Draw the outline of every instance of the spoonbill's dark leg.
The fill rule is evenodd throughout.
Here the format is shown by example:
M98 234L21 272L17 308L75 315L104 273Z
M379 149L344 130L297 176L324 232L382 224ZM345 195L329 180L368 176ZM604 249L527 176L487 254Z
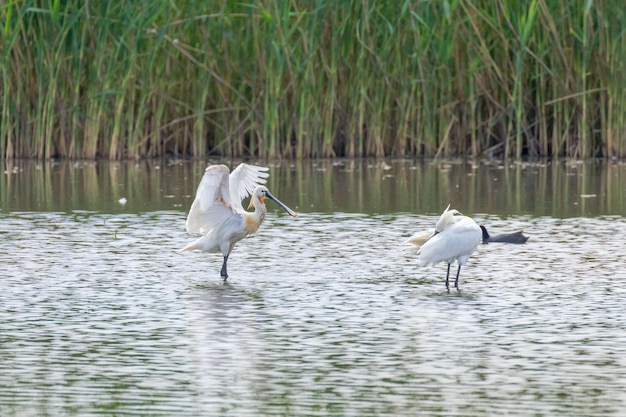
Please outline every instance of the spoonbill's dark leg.
M221 277L226 281L228 277L227 270L227 264L228 256L227 254L224 258L223 264L221 270Z
M450 265L452 264L448 264L447 271L446 280L445 284L448 291L449 293L449 281Z
M456 276L455 283L455 287L459 292L459 288L458 284L459 278L461 267L461 265L459 264Z

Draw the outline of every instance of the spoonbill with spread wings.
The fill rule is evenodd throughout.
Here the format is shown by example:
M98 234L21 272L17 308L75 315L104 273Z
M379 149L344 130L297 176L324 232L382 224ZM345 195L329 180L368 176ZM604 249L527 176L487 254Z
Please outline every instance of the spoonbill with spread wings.
M204 235L182 249L187 251L198 250L205 252L221 252L223 256L223 262L221 270L221 276L225 282L228 277L227 268L227 260L236 243L257 231L264 219L267 211L264 203L267 198L273 200L289 214L295 217L296 213L280 201L262 184L266 183L269 168L250 165L242 163L229 175L229 168L224 165L212 165L207 168L197 190L196 195L189 212L186 224L187 232L192 233L200 232ZM249 208L254 207L254 211L250 212L244 210L241 201L251 195Z

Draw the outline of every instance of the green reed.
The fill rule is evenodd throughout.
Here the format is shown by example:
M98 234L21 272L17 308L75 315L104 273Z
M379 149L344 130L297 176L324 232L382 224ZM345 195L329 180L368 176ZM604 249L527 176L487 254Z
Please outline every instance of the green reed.
M8 0L0 8L3 35L0 39L0 153L6 158L140 158L170 155L201 157L208 155L312 158L342 156L473 156L492 155L516 158L527 156L626 157L626 12L618 0L571 2L552 0L505 2L459 0L386 2L382 0L356 1L349 0L167 1L84 2L73 0Z

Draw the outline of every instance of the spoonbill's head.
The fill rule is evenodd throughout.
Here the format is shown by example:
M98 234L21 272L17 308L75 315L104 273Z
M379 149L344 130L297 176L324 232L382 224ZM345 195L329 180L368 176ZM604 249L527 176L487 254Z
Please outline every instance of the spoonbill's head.
M458 210L454 209L450 210L448 206L437 221L435 230L435 234L441 233L453 224L457 222L463 215Z
M270 199L276 203L287 212L291 216L295 217L297 214L279 200L269 191L267 187L263 186L257 186L253 192L250 201L250 206L254 206L255 208L259 205L264 205L266 199Z

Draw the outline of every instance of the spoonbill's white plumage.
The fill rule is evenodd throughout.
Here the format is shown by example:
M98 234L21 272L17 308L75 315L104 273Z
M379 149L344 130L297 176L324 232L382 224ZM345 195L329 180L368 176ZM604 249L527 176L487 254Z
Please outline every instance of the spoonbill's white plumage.
M266 216L266 209L264 201L267 197L274 201L292 216L297 216L294 212L270 193L264 185L270 168L241 164L231 173L226 165L212 165L207 168L197 190L196 195L189 212L186 224L187 232L192 233L200 232L204 235L182 249L187 251L198 250L205 252L221 252L223 256L221 275L224 280L228 279L227 268L227 260L236 243L245 237L255 233L258 229ZM251 195L249 207L254 207L254 212L246 212L242 205L242 200Z
M461 266L465 264L476 249L482 238L482 232L480 228L473 219L463 215L456 210L449 210L449 205L438 221L434 235L423 244L418 252L419 260L419 265L424 266L444 262L448 264L446 279L446 287L449 292L449 277L451 264L456 260L458 264L458 268L455 281L455 288L459 289L458 284Z
M434 229L432 229L422 232L417 232L408 239L407 242L416 246L420 247L436 234L443 231L450 225L456 221L454 217L454 213L449 210L450 206L449 204L439 218Z

